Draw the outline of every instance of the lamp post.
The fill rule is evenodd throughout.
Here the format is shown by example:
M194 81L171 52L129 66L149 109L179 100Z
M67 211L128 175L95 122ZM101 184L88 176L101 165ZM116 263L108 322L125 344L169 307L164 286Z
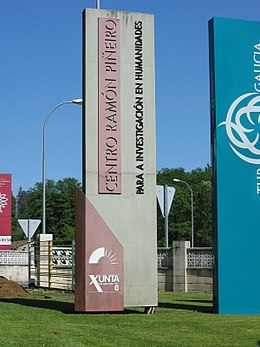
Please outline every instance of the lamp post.
M188 187L190 191L191 195L191 246L193 249L194 245L194 206L193 197L193 193L192 189L188 183L182 180L175 178L177 179L173 179L174 182L182 183Z
M72 99L74 100L65 101L60 103L53 108L48 114L44 121L43 128L43 142L42 163L42 193L43 191L42 198L42 233L45 234L46 232L46 128L48 120L55 110L63 105L68 104L75 104L82 105L83 101L82 99Z

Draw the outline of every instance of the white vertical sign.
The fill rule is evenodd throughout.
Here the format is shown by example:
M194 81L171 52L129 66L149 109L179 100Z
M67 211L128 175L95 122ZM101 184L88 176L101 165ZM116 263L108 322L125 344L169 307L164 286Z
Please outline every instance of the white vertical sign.
M168 215L170 211L171 207L174 197L176 189L173 187L164 186L160 185L157 185L156 188L156 194L161 211L164 218L165 218L166 213ZM165 195L167 199L166 204L165 203Z
M176 190L174 187L168 187L167 185L163 186L161 185L157 185L156 188L156 193L158 201L162 214L165 219L165 247L168 248L168 217Z
M154 58L154 15L116 11L86 9L83 16L84 21L83 94L85 105L83 109L83 191L86 196L86 206L85 214L89 217L92 212L97 214L110 229L114 237L119 240L124 250L124 306L157 306L158 299L157 276L157 254L156 203L155 199L156 191L155 111ZM93 241L100 224L87 222L83 239L87 240L93 234ZM88 252L89 242L77 242L84 258ZM84 260L80 259L76 266L79 280L86 273L81 264ZM80 293L87 306L91 304L91 300L86 299L84 285ZM142 280L149 272L149 278ZM107 247L100 243L99 247ZM145 265L140 268L140 263ZM100 162L100 154L103 158Z
M158 201L163 217L165 217L164 204L164 186L161 185L157 185L156 188L156 194Z
M29 234L28 233L29 226L28 223L28 219L18 219L18 221L23 231L26 236L27 238Z
M168 208L166 212L169 216L169 214L171 207L174 197L176 189L173 187L168 187L167 185L167 206Z

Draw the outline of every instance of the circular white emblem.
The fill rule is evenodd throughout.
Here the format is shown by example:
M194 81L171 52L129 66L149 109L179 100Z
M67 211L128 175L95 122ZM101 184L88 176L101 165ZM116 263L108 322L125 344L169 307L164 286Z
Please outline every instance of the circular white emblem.
M7 199L6 194L4 194L0 193L0 213L4 212L1 210L7 206L8 198Z
M260 142L259 138L260 124L260 95L257 93L247 93L237 98L232 104L227 113L226 121L219 124L218 126L225 125L227 134L231 142L230 146L239 158L251 164L260 164Z

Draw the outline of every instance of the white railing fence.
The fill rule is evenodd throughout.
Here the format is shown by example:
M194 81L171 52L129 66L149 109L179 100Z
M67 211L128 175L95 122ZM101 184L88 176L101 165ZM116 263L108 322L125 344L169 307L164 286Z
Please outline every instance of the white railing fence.
M161 248L157 248L157 265L158 269L165 269L172 268L173 264L173 251L171 248L167 248L159 247Z
M40 243L36 243L30 247L30 253L27 251L19 251L15 250L9 251L0 251L0 276L5 276L6 273L12 273L13 280L15 280L15 271L20 274L22 267L26 280L21 282L42 287L70 290L74 290L74 279L75 249L74 242L72 246L52 246L52 241L44 241ZM213 261L212 248L203 248L201 247L191 248L189 246L185 248L182 262L185 270L186 263L186 269L190 271L201 269L212 269ZM158 277L167 277L170 282L174 281L172 274L175 262L178 269L179 265L178 251L176 253L176 248L157 248L157 257ZM17 265L17 270L14 269ZM28 270L26 272L26 265Z
M212 247L207 248L205 247L197 247L195 248L187 248L187 268L194 269L202 269L200 268L208 269L212 269L213 263Z
M191 268L195 269L204 268L211 269L213 264L213 259L212 248L210 247L196 247L194 248L187 248L187 268ZM162 247L157 249L157 261L158 269L161 269L172 268L174 259L173 249L169 248L164 248Z
M0 265L28 265L28 252L12 250L8 251L0 251Z

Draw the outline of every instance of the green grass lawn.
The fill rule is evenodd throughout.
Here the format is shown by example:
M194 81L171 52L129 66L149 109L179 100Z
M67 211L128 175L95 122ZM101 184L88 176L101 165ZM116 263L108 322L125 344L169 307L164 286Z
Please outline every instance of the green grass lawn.
M73 314L73 298L66 294L55 292L31 291L30 299L0 299L1 324L0 347L44 346L67 347L94 346L176 346L223 347L228 346L233 347L260 346L260 316L243 315L216 315L212 313L212 298L210 294L174 293L167 293L159 294L159 306L156 310L154 315L143 314L143 309L126 309L124 313L116 314Z

